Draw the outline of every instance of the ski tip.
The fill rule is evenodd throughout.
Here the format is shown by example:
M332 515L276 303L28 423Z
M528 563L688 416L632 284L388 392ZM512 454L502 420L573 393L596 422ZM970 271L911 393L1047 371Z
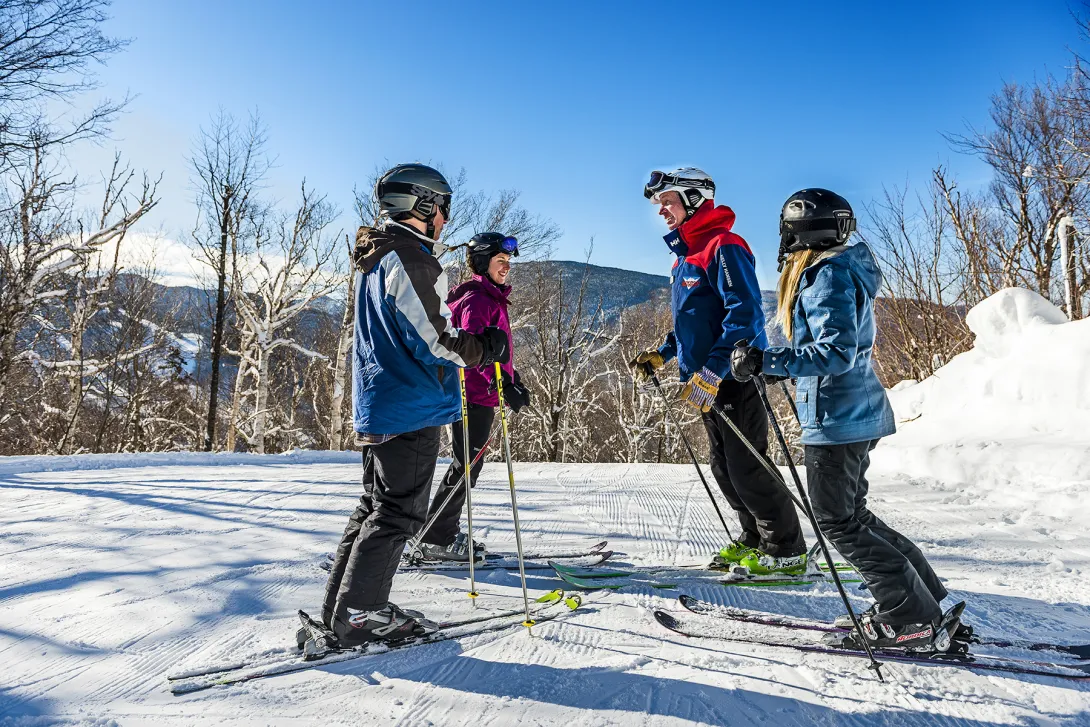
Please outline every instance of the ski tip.
M692 610L699 607L701 603L701 600L686 594L680 594L678 601L686 608Z
M680 622L672 615L664 611L656 610L653 613L655 619L662 625L671 630L677 631L680 626Z
M608 544L608 540L604 540L590 547L589 551L595 552L602 551Z
M535 600L536 603L555 603L564 598L564 590L560 588L551 591L536 599Z

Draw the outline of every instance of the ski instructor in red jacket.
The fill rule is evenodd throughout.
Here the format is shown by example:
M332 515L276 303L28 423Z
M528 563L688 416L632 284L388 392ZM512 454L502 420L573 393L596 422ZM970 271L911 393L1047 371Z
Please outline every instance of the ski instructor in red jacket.
M710 406L713 399L763 456L767 449L767 417L754 382L737 382L731 375L730 356L737 343L767 348L761 290L758 286L753 255L745 240L731 231L736 217L730 207L714 205L715 182L702 170L689 167L667 172L653 171L644 191L645 197L656 203L671 232L663 239L677 257L672 268L671 299L674 326L661 347L641 353L631 362L638 376L660 368L671 359L677 357L685 401L700 410L709 441L710 468L723 494L736 513L743 531L740 539L725 546L715 558L719 563L744 565L754 574L800 574L806 570L805 544L797 515L789 496Z
M472 278L453 289L447 299L454 326L474 335L492 326L503 332L508 338L508 350L514 351L507 305L511 287L507 282L512 257L519 255L517 239L497 232L486 232L473 236L467 246L467 256ZM453 460L433 498L428 519L437 518L424 536L417 554L421 559L469 562L468 537L460 531L459 518L466 496L460 483L464 470L464 444L462 423L457 419L452 425L452 444ZM499 401L493 366L466 368L465 377L471 458L475 458L488 442ZM502 364L504 398L514 412L530 404L530 394L521 382L511 359ZM474 486L483 464L483 457L471 469L471 482ZM483 559L484 544L475 540L476 559ZM453 496L440 513L440 507L457 484Z

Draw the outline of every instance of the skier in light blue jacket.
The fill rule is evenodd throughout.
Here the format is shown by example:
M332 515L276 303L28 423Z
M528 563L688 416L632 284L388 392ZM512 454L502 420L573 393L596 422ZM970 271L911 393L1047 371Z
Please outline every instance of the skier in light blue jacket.
M809 497L820 529L863 578L877 602L860 619L864 635L874 647L929 648L949 630L939 628L942 601L948 593L916 545L875 516L867 507L869 454L880 438L895 433L894 414L871 363L875 332L874 301L883 278L871 249L864 243L845 245L857 223L848 201L826 189L807 189L790 196L782 211L778 320L791 345L766 349L742 345L732 353L732 374L741 381L757 375L797 379L796 400L802 432ZM862 648L856 633L830 635L841 646ZM849 617L840 623L851 626Z

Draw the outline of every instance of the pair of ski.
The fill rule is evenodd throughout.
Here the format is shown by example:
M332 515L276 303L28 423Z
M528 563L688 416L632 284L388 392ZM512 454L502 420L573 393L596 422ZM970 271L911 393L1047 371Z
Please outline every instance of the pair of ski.
M231 685L390 652L527 625L524 608L487 613L438 624L430 624L430 630L423 635L391 642L375 642L365 645L346 648L331 646L336 640L326 627L303 611L299 610L300 632L307 636L296 648L286 647L247 659L182 671L167 676L171 692L176 695L187 694L218 686ZM582 602L578 594L568 595L557 589L537 599L531 609L532 625L550 621L578 608Z
M582 590L619 589L632 586L647 587L657 589L677 589L686 583L695 581L716 582L724 586L765 587L803 586L818 583L832 582L825 571L818 568L797 576L767 575L757 575L713 570L708 567L605 568L583 567L553 560L549 564L559 578L569 585ZM860 578L841 577L843 583L861 583ZM838 572L843 573L849 569L838 565Z
M553 568L547 562L533 562L537 561L557 561L571 567L592 568L609 560L615 553L611 550L606 550L609 541L602 541L589 546L573 545L564 545L551 547L543 546L524 553L525 571L547 571ZM468 563L460 561L422 560L410 560L406 557L401 561L400 572L461 571L468 569ZM518 569L517 554L506 552L488 552L483 562L479 558L475 566L475 570L495 570ZM331 570L334 554L330 553L319 566L326 571Z
M861 658L867 658L867 652L831 646L799 636L804 633L847 633L851 629L843 629L828 623L717 605L682 594L679 600L687 613L670 613L659 609L652 612L656 621L670 630L685 636L792 649L808 653ZM972 636L969 642L953 642L963 648L973 643L995 650L1049 652L1058 655L1052 660L1026 659L1013 654L985 655L956 650L951 652L916 652L898 649L874 649L875 655L881 660L905 663L948 666L1016 674L1044 676L1079 680L1090 679L1090 665L1083 660L1090 659L1090 645L1067 645ZM786 633L782 638L769 638L738 631L738 622L784 629Z

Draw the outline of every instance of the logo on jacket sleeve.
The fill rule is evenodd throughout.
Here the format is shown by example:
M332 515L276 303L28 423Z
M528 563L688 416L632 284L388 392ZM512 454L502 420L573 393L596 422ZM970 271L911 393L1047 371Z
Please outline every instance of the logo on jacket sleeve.
M682 279L682 285L688 289L692 289L698 286L700 282L700 278L697 276L692 277L684 276Z

